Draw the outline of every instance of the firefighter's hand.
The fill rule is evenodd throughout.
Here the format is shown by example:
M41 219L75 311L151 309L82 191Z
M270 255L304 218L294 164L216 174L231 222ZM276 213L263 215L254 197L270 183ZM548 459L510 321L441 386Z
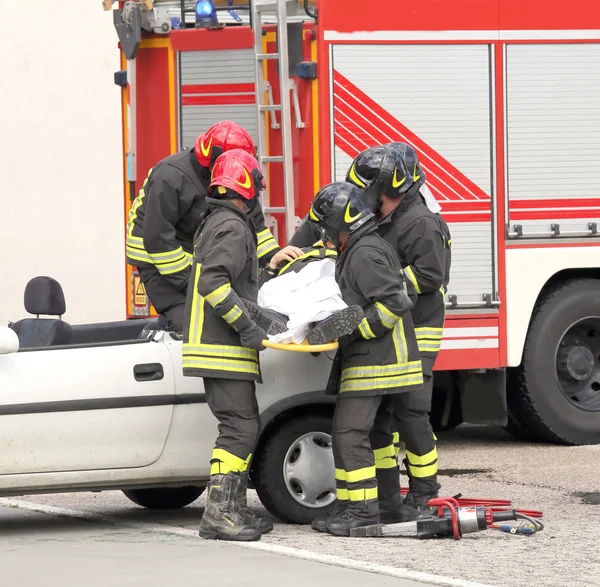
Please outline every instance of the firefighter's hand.
M268 338L266 331L254 323L252 326L239 333L240 339L242 346L260 351L266 349L262 342Z
M281 264L285 262L290 262L303 254L302 249L291 245L288 245L276 253L270 260L268 265L273 269L277 268Z

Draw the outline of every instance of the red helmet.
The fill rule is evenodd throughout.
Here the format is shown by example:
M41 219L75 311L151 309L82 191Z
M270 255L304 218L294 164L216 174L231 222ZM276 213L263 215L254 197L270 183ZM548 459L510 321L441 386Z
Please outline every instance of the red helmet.
M222 186L231 190L245 200L251 200L258 197L260 191L266 187L266 183L259 164L255 158L244 150L240 149L233 149L226 152L217 158L212 169L212 176L210 187L217 186Z
M240 149L255 157L256 155L256 149L253 140L245 129L236 123L231 121L226 120L215 124L208 129L205 133L199 136L196 140L194 149L199 163L204 167L211 168L217 158L224 152L234 149Z

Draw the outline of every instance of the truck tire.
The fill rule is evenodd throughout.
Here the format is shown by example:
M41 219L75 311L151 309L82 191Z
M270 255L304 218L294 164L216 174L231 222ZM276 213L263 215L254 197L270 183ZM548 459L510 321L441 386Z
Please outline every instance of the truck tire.
M577 279L558 284L546 293L535 309L525 343L522 363L516 371L517 388L511 391L512 409L525 427L540 438L549 442L572 445L596 444L600 442L600 281L592 279Z
M517 440L525 442L540 442L540 437L533 432L527 427L519 416L518 398L521 393L521 385L519 373L519 369L513 368L507 369L507 378L506 382L507 388L507 405L508 411L507 424L502 428L510 435Z
M253 463L253 476L255 488L262 503L271 514L283 522L295 524L309 524L315 517L329 514L335 500L335 487L333 454L331 450L332 417L314 413L281 421L271 433Z
M158 488L122 490L126 497L136 504L143 507L151 509L177 509L185 507L195 501L203 492L205 488L203 487L187 486L189 487L171 488Z

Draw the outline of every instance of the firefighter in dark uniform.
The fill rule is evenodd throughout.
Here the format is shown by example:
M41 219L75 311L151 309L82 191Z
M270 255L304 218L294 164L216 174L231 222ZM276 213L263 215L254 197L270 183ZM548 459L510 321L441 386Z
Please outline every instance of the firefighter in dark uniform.
M259 414L254 383L261 380L258 351L265 349L262 343L268 334L251 319L241 298L256 302L258 287L257 239L253 222L248 214L258 203L258 194L265 184L258 162L244 150L230 150L221 155L214 163L211 192L195 238L192 274L187 293L183 351L183 372L185 376L203 377L208 405L219 422L219 433L211 459L211 474L207 494L207 502L200 528L200 536L207 539L247 541L258 540L262 534L272 530L272 523L265 518L256 518L246 506L248 468L260 428Z
M440 348L445 316L445 296L449 279L451 260L451 236L447 225L440 215L430 211L418 191L426 177L409 150L411 168L407 169L402 151L396 144L366 149L354 159L346 180L364 189L365 203L379 216L378 232L396 251L416 300L412 313L423 368L425 387L425 394L408 394L402 398L406 408L396 420L396 425L406 452L405 464L409 478L409 492L404 501L404 519L414 519L420 513L427 513L426 501L438 495L437 468L438 455L434 435L429 420L433 386L433 367Z
M404 410L401 398L423 394L423 373L410 311L412 304L406 292L401 266L394 249L378 235L375 215L366 205L361 189L346 182L328 184L315 196L309 215L322 229L329 240L335 244L340 254L336 266L336 278L346 304L362 306L365 317L355 332L339 339L340 347L337 355L338 373L334 364L329 390L338 392L333 425L333 445L338 503L332 514L325 522L325 529L333 535L348 536L352 528L380 522L375 456L370 438L383 397L388 397L397 416Z
M190 277L193 239L206 205L206 194L210 182L212 166L220 153L239 148L255 156L255 146L250 136L242 127L232 121L223 121L212 126L202 135L197 138L193 149L188 149L163 159L152 168L131 208L127 224L126 253L128 263L138 269L149 299L160 316L159 323L163 328L181 332L183 328L183 319L188 281ZM259 259L264 265L280 248L265 223L261 208L258 204L253 208L251 216L256 226Z

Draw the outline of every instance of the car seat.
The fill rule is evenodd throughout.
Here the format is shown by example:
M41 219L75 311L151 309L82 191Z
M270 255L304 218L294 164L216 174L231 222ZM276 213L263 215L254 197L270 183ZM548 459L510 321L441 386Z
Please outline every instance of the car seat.
M19 339L19 348L35 348L70 344L72 334L72 330L70 325L61 319L66 310L66 303L62 287L55 279L45 276L39 276L30 280L25 288L24 299L25 308L28 313L36 315L36 318L29 318L21 320L10 326L17 334ZM40 318L40 315L57 316L59 318Z

